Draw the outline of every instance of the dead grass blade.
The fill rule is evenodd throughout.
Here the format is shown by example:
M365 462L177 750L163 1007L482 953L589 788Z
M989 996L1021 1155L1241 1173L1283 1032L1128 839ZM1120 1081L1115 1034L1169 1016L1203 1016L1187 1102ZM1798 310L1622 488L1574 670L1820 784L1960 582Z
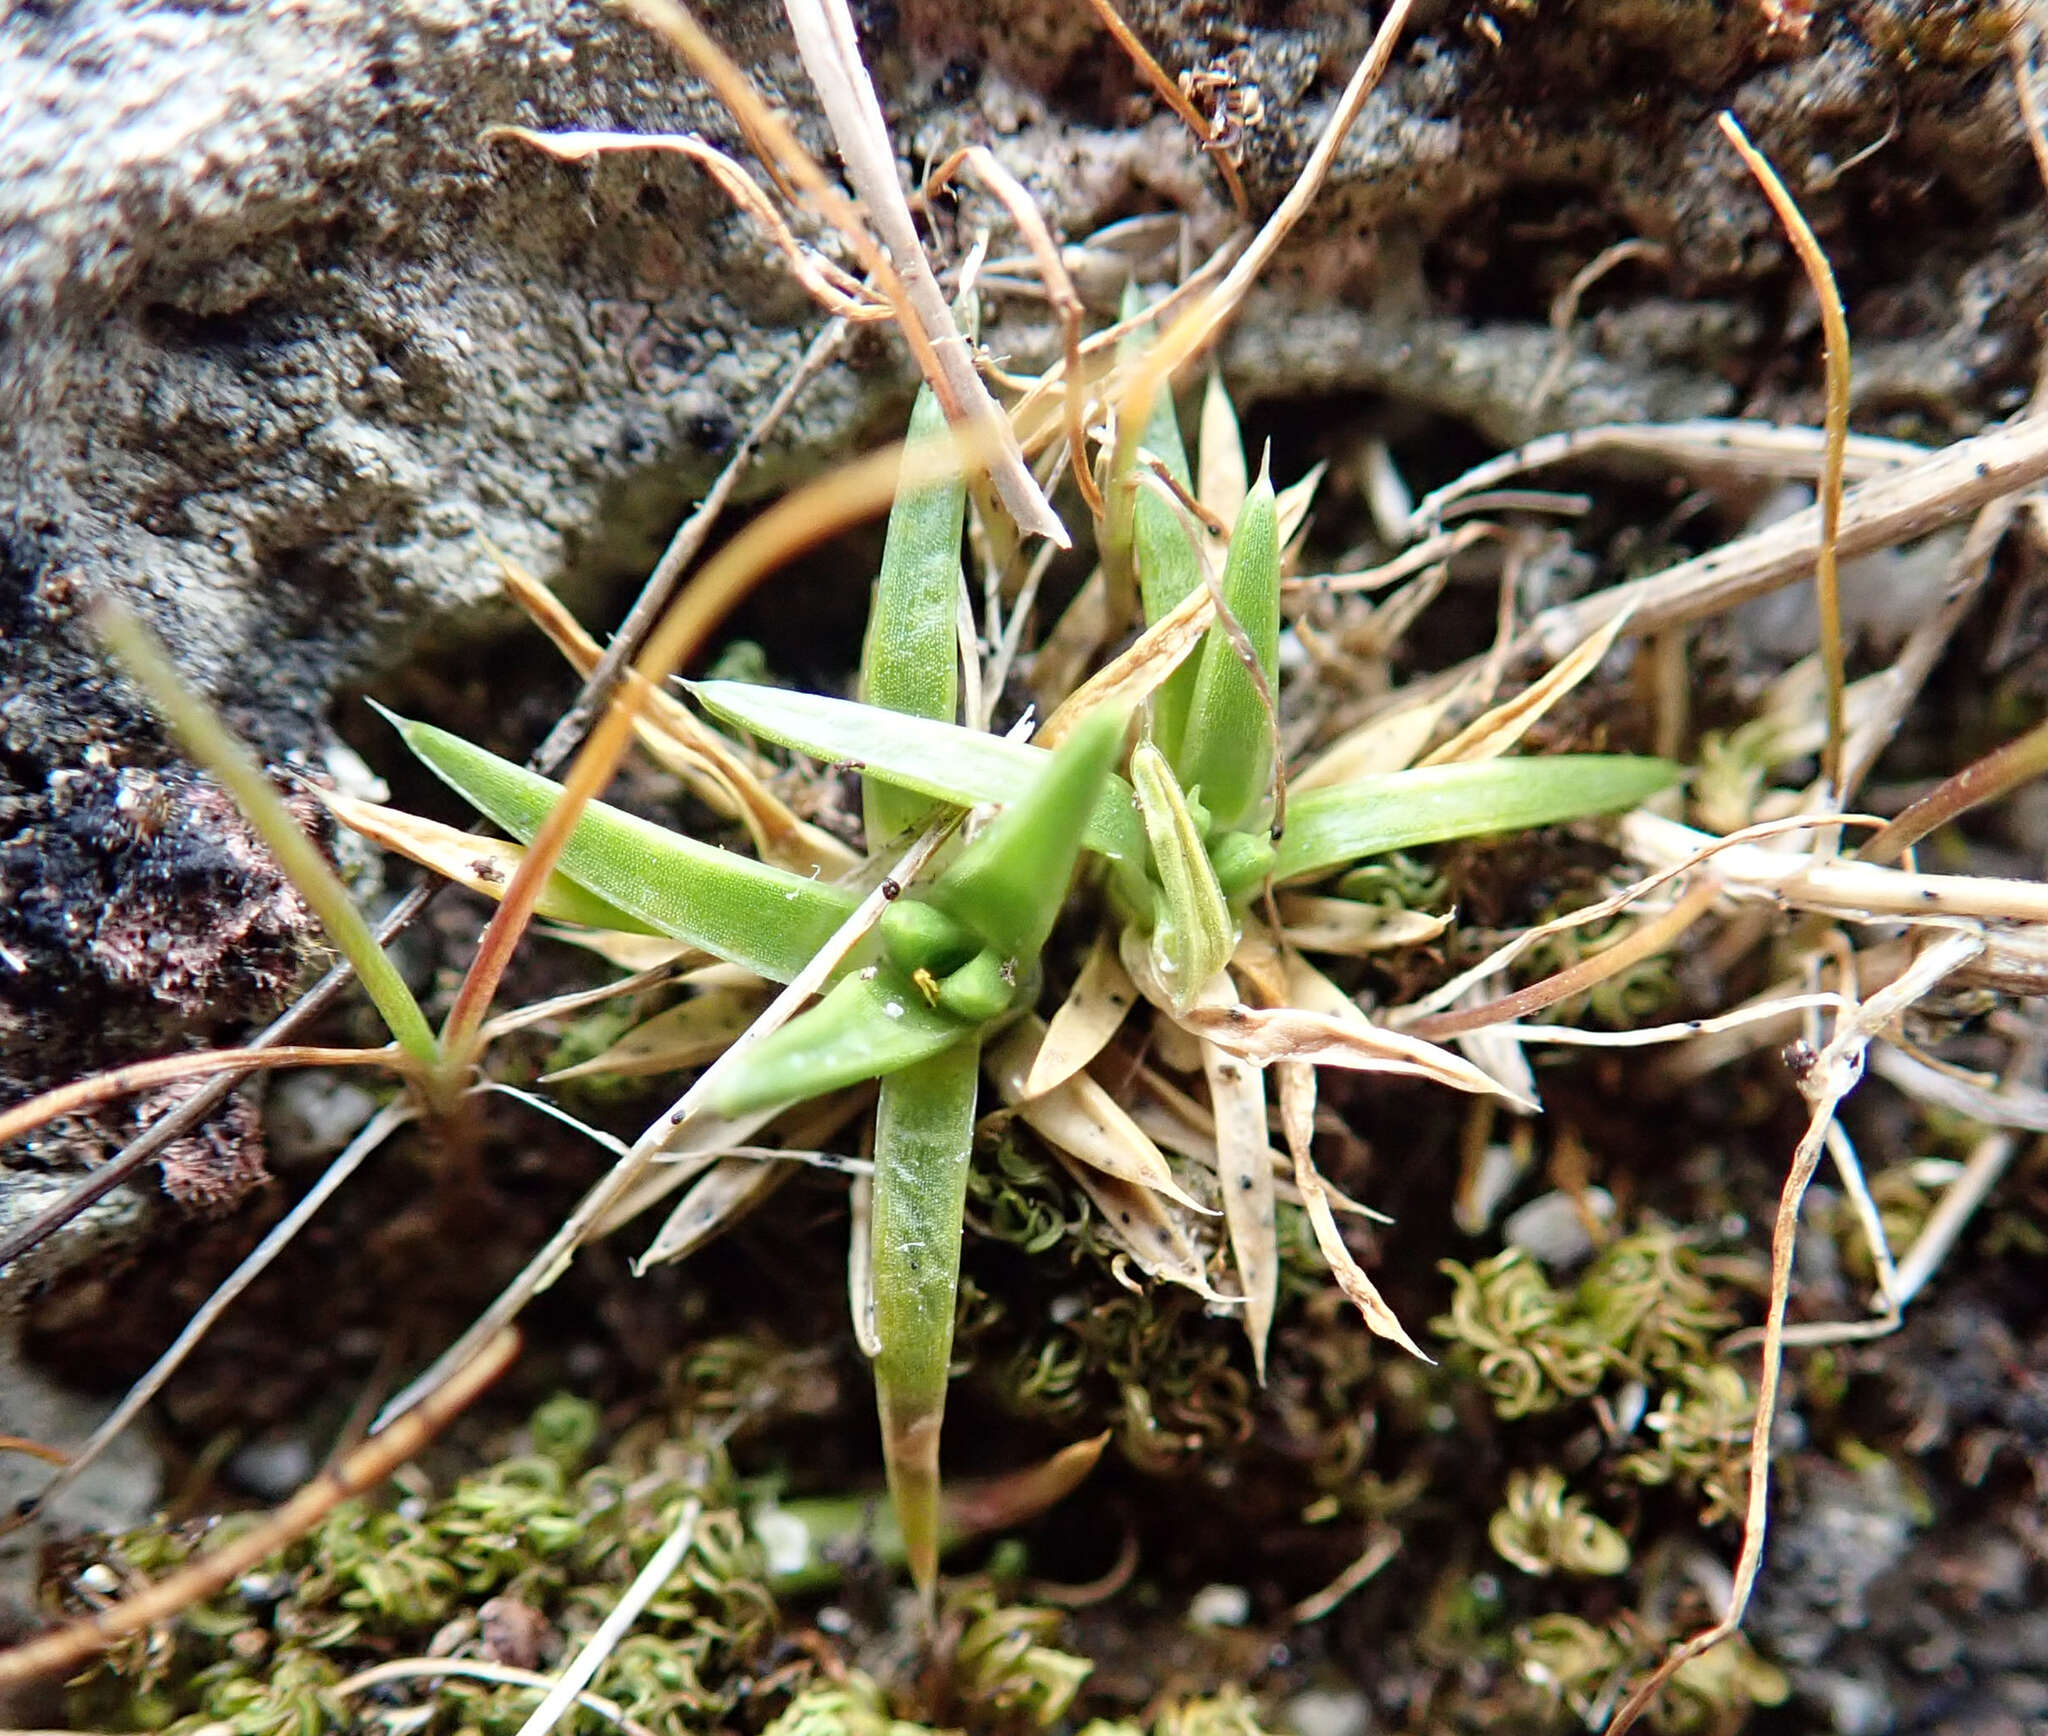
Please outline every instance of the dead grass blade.
M1713 839L1720 847L1714 871L1726 895L1821 913L1850 921L1957 918L1972 921L2048 922L2048 883L2032 880L1914 873L1859 861L1818 860L1808 855L1781 854L1734 842ZM1705 834L1638 809L1622 818L1619 829L1623 848L1640 862L1665 869L1676 859L1696 857ZM1813 827L1813 817L1803 816L1799 823ZM1868 816L1853 816L1864 823L1876 825Z
M1711 909L1723 890L1712 878L1704 878L1667 911L1642 923L1625 938L1531 986L1482 1005L1413 1019L1403 1028L1415 1035L1438 1040L1525 1018L1529 1013L1559 1003L1671 947L1684 932Z
M1425 497L1414 509L1406 527L1413 538L1437 527L1451 503L1488 491L1522 473L1570 460L1612 456L1650 458L1677 468L1714 469L1767 478L1818 479L1826 462L1827 431L1732 419L1700 419L1668 424L1607 424L1546 435L1485 461ZM1852 433L1844 446L1845 479L1858 482L1929 456L1925 445Z
M498 1333L432 1397L393 1421L384 1431L309 1482L262 1523L207 1552L137 1594L70 1625L0 1653L0 1688L16 1688L74 1668L123 1638L170 1619L197 1602L211 1596L301 1536L344 1501L371 1490L414 1455L511 1365L520 1345L516 1332Z
M1825 453L1819 492L1820 538L1815 567L1822 661L1826 672L1828 733L1822 763L1832 805L1841 805L1845 732L1843 698L1846 680L1836 547L1841 525L1844 457L1850 407L1850 346L1845 312L1830 264L1803 213L1770 162L1752 145L1731 110L1717 116L1720 128L1758 181L1786 231L1821 309L1826 382Z
M892 268L900 283L899 318L951 426L973 434L973 445L1008 513L1025 535L1039 535L1063 549L1071 543L1067 532L1031 476L1011 425L990 396L931 267L898 176L894 146L859 50L855 27L843 0L785 0L784 10L838 146L845 170L888 256L864 260L870 270ZM634 0L644 10L653 1Z
M1195 1008L1177 1018L1183 1028L1261 1067L1287 1061L1424 1078L1460 1091L1504 1097L1522 1108L1532 1110L1537 1106L1513 1094L1469 1062L1431 1043L1369 1023L1358 1024L1332 1015L1288 1007L1259 1009L1239 1005Z
M1022 1100L1038 1098L1085 1068L1113 1037L1139 996L1122 965L1115 944L1106 933L1099 933L1085 958L1072 989L1047 1026L1045 1036L1019 1089Z
M2048 771L2048 723L2043 723L1972 763L1911 804L1857 852L1857 861L1881 864L1892 862L1926 836L1971 809L2001 797Z
M520 126L502 125L485 129L482 141L517 140L565 162L582 162L604 154L655 152L682 155L707 171L734 204L760 224L799 282L829 313L855 323L892 319L896 311L841 267L800 243L766 194L741 165L694 134L642 134L589 131L542 132Z
M1315 199L1333 167L1339 148L1385 71L1409 19L1413 0L1392 0L1367 51L1345 87L1294 184L1217 285L1165 328L1122 387L1117 403L1117 416L1128 425L1142 427L1161 386L1186 362L1217 337Z
M684 1070L707 1063L729 1047L760 1012L767 999L766 985L754 992L737 989L715 990L695 995L634 1027L596 1056L575 1065L544 1075L541 1082L551 1084L602 1074L628 1078Z
M1626 624L1629 615L1624 611L1606 622L1521 693L1486 712L1419 762L1423 766L1490 760L1506 753L1557 703L1579 686L1607 655Z
M1100 523L1107 510L1087 456L1084 430L1087 377L1082 364L1081 335L1085 308L1067 272L1060 250L1030 194L985 146L971 145L958 150L928 176L920 197L928 200L964 166L1006 209L1036 264L1048 300L1060 324L1063 349L1063 399L1070 468L1092 516Z
M471 833L391 807L342 795L309 783L304 786L341 823L372 842L486 898L496 899L512 878L525 854L524 847L501 838ZM538 917L585 926L598 919L604 902L558 875L552 876L535 904ZM631 919L613 911L623 925Z
M1262 1073L1214 1044L1202 1043L1202 1058L1215 1124L1218 1180L1233 1259L1244 1301L1243 1322L1260 1384L1264 1384L1267 1342L1277 1302L1279 1256L1273 1180L1268 1143L1265 1083Z
M1171 79L1109 0L1088 0L1091 9L1157 95L1186 125L1223 180L1240 219L1249 216L1248 199L1237 169L1228 152L1214 147L1218 142L1207 118L1198 111L1177 83Z
M699 1179L661 1227L645 1251L632 1263L637 1276L656 1266L682 1260L750 1213L796 1172L792 1165L745 1158L723 1158Z
M1348 782L1358 778L1403 770L1413 765L1459 696L1454 690L1417 704L1401 706L1372 718L1338 738L1289 783L1296 793Z
M1822 510L1816 506L1658 573L1539 613L1519 637L1517 650L1556 658L1616 613L1629 609L1631 634L1642 635L1716 614L1807 576L1812 572L1822 527ZM2027 418L1961 441L1865 482L1844 495L1835 552L1840 560L1852 559L1913 540L2003 497L2024 491L2048 476L2048 418ZM1430 682L1431 690L1462 675L1454 669Z
M1085 718L1105 706L1132 710L1162 685L1197 647L1216 615L1214 586L1207 585L1195 590L1149 628L1123 652L1068 695L1047 720L1035 738L1038 745L1053 748ZM1107 628L1106 591L1101 619Z
M421 1084L425 1075L396 1047L375 1050L281 1045L262 1050L244 1048L173 1055L112 1069L52 1089L0 1113L0 1149L58 1117L92 1112L126 1096L166 1085L225 1074L237 1077L260 1071L289 1067L376 1067Z
M1202 1257L1159 1192L1125 1181L1077 1158L1055 1144L1052 1154L1088 1197L1101 1218L1104 1232L1144 1274L1161 1282L1179 1284L1216 1303L1235 1301L1216 1292L1208 1281Z
M1001 1097L1041 1138L1086 1166L1133 1187L1152 1190L1195 1212L1212 1215L1181 1188L1163 1154L1107 1091L1088 1074L1077 1072L1045 1094L1027 1097L1023 1088L1044 1042L1046 1027L1035 1016L1020 1019L986 1051L985 1066Z
M1424 944L1444 934L1453 920L1453 913L1436 914L1367 904L1355 899L1283 892L1276 896L1276 908L1288 945L1304 951L1357 957Z
M1624 1736L1679 1668L1737 1633L1762 1564L1767 1529L1772 1438L1783 1361L1785 1328L1800 1205L1815 1172L1837 1107L1859 1081L1870 1037L1894 1022L1945 978L1984 950L1983 936L1963 931L1938 940L1898 979L1844 1019L1799 1084L1810 1105L1810 1121L1796 1149L1781 1195L1772 1234L1770 1291L1766 1314L1756 1414L1751 1434L1743 1541L1727 1610L1718 1622L1673 1648L1647 1679L1626 1698L1608 1727L1608 1736Z
M831 834L798 818L763 782L750 757L671 694L647 683L628 669L621 676L636 694L635 734L652 759L677 776L715 812L745 824L761 858L797 872L817 872L836 878L859 864L859 856ZM497 559L504 588L579 674L588 676L601 665L603 651L547 586L501 554Z

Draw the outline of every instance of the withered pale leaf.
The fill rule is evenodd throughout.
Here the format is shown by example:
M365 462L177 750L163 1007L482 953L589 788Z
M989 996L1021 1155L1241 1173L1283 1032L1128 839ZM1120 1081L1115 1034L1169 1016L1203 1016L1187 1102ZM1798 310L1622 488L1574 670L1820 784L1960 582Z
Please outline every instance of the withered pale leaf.
M1214 596L1206 585L1195 590L1149 628L1125 650L1074 691L1056 709L1034 738L1038 746L1054 747L1086 717L1104 706L1133 709L1162 685L1201 643L1214 617Z
M1632 611L1624 609L1590 634L1527 689L1482 715L1420 761L1423 766L1480 761L1499 757L1517 744L1530 728L1595 669L1614 644Z
M1003 1100L1017 1109L1019 1116L1051 1145L1094 1170L1136 1187L1153 1190L1199 1213L1206 1210L1178 1185L1163 1154L1101 1085L1084 1072L1076 1074L1046 1094L1027 1099L1022 1089L1045 1033L1044 1022L1029 1016L1018 1020L986 1053L985 1065Z
M1288 942L1301 950L1350 956L1360 956L1430 942L1448 929L1453 916L1372 905L1353 899L1282 892L1275 901Z
M1107 934L1097 934L1070 993L1054 1015L1020 1090L1025 1100L1041 1096L1086 1067L1114 1036L1138 996Z
M1289 781L1290 791L1314 789L1407 769L1424 750L1456 696L1455 691L1377 715L1339 738Z
M859 864L855 851L822 829L801 820L763 783L748 755L679 701L629 670L623 676L639 697L635 733L652 759L677 776L716 813L743 821L763 859L798 872L817 872L835 878ZM551 640L578 674L587 676L599 663L603 652L549 588L506 557L498 557L504 589Z
M1213 1301L1229 1301L1209 1286L1203 1260L1166 1200L1152 1190L1111 1176L1055 1147L1053 1153L1085 1192L1101 1216L1106 1234L1151 1278L1182 1285Z
M1277 1301L1279 1257L1273 1181L1268 1142L1264 1077L1257 1068L1207 1042L1202 1052L1215 1120L1218 1177L1235 1265L1245 1302L1243 1321L1260 1381L1264 1382L1267 1341Z
M1458 1090L1505 1096L1524 1107L1535 1107L1505 1091L1498 1083L1451 1051L1382 1027L1295 1008L1258 1009L1236 1006L1192 1009L1178 1020L1189 1031L1261 1066L1281 1061L1302 1060L1316 1065L1424 1077Z
M1248 467L1237 414L1219 373L1212 369L1207 378L1200 415L1196 496L1206 510L1225 525L1234 523L1242 507L1249 487Z
M699 1179L661 1227L644 1253L633 1263L636 1274L655 1266L683 1259L759 1205L796 1172L793 1164L745 1158L723 1158Z
M704 1064L731 1046L766 1003L765 984L758 993L733 989L711 990L682 1001L628 1031L598 1056L543 1077L546 1084L603 1073L627 1077L682 1070Z
M499 899L525 856L524 846L506 840L477 835L397 809L307 785L338 821L375 843L493 900ZM674 949L676 942L647 933L646 925L559 873L550 875L536 907L540 916L623 937L652 939Z

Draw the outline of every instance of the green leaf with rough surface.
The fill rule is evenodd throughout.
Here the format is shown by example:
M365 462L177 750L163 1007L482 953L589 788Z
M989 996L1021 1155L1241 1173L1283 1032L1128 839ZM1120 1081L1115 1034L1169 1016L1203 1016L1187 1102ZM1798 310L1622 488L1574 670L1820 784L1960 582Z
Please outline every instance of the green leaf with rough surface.
M1677 782L1683 770L1671 762L1647 757L1568 755L1540 758L1507 758L1402 771L1305 792L1290 799L1273 875L1283 882L1322 874L1371 855L1476 835L1522 830L1630 807Z
M1261 827L1271 778L1274 729L1270 706L1276 677L1280 611L1280 551L1275 497L1264 467L1236 519L1221 585L1223 602L1243 632L1264 683L1248 668L1240 645L1219 621L1210 628L1196 657L1196 677L1183 740L1173 762L1183 789L1198 792L1217 834Z
M939 1443L949 1376L963 1232L964 1207L979 1071L979 1043L965 1041L884 1080L878 1105L871 1214L871 1268L874 1276L875 1380L889 1485L917 1586L929 1603L936 1577L940 1535Z
M881 963L844 978L813 1006L736 1054L711 1095L714 1112L728 1117L812 1098L854 1083L887 1075L927 1059L970 1034L975 1026L933 1005L916 983L892 963Z
M850 892L709 846L598 802L591 802L563 852L557 871L656 930L777 981L789 981L828 942L858 902ZM386 713L409 747L435 774L516 839L529 842L560 797L560 785L433 726Z
M899 490L890 512L886 541L863 644L860 691L866 703L902 713L953 723L957 710L959 664L957 627L965 487L957 471ZM862 780L867 843L871 851L918 827L933 806L929 799L874 778ZM929 387L919 391L904 450L906 463L949 441L945 417Z
M827 762L848 765L911 790L961 806L988 803L1005 805L1022 799L1052 761L1048 751L991 734L889 712L850 701L743 683L709 681L691 684L691 691L710 712L760 737ZM1129 784L1112 774L1093 804L1083 839L1083 846L1116 860L1143 864L1145 844Z

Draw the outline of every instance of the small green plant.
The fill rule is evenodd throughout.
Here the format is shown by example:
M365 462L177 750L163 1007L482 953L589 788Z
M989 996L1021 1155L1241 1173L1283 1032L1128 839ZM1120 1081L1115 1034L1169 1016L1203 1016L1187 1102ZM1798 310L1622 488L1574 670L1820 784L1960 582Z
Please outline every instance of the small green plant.
M1673 768L1654 760L1593 756L1453 763L1330 784L1287 798L1277 723L1283 556L1313 485L1277 494L1263 469L1248 483L1234 420L1218 390L1205 417L1204 474L1216 499L1198 501L1170 399L1162 394L1139 440L1116 436L1104 444L1101 584L1141 598L1146 634L1072 695L1041 731L1051 750L961 723L957 654L965 493L959 475L930 461L946 438L929 399L915 411L907 453L926 462L898 491L863 648L857 701L714 679L690 689L704 711L752 736L860 771L869 860L838 883L702 844L593 802L563 846L556 873L596 903L579 920L664 937L777 982L794 981L830 951L820 999L772 1031L740 1035L706 1080L705 1108L733 1129L755 1126L794 1105L880 1081L855 1324L873 1357L887 1468L913 1575L929 1600L937 1567L939 1437L956 1310L960 1243L984 1069L1030 1130L1073 1166L1109 1237L1148 1275L1237 1303L1261 1373L1281 1272L1265 1068L1282 1067L1297 1122L1317 1064L1392 1069L1484 1092L1496 1084L1451 1051L1371 1025L1258 911L1275 883L1320 881L1402 848L1626 807L1671 781ZM1207 1164L1176 1166L1087 1073L1124 1011L1140 1000L1196 1044L1208 1100ZM558 799L554 786L439 729L394 718L409 748L514 839L535 838ZM1294 1139L1293 1185L1325 1256L1374 1329L1414 1348L1347 1250L1302 1136ZM1108 928L1048 1026L1039 1021L1048 938L1073 909L1077 867L1082 907ZM1206 1220L1222 1218L1234 1281L1218 1293L1200 1251ZM884 898L871 933L843 942L866 887ZM726 1214L716 1196L698 1214L688 1245ZM891 864L908 843L917 878ZM1387 887L1348 881L1370 901Z

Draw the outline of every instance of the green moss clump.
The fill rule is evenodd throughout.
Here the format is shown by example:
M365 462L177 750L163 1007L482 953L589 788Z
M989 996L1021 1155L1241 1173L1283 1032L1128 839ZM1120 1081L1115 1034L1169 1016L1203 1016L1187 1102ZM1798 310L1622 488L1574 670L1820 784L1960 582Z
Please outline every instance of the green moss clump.
M693 1550L592 1685L658 1736L680 1736L723 1718L739 1700L776 1621L759 1549L743 1524L729 1472L714 1456L685 1454L657 1424L630 1432L601 1463L587 1463L599 1435L595 1408L565 1396L540 1407L529 1432L536 1450L511 1457L435 1496L411 1492L389 1507L358 1499L339 1506L313 1533L177 1621L109 1652L73 1688L71 1713L82 1726L186 1732L222 1725L235 1736L305 1736L352 1727L362 1707L338 1688L354 1671L389 1659L429 1655L546 1668L572 1653L595 1628L695 1497L704 1503ZM535 1704L534 1690L473 1680L421 1678L415 1698L442 1707L460 1729L511 1736ZM154 1525L111 1539L98 1553L117 1573L158 1575L186 1561L202 1544L255 1521L241 1515L208 1528Z

